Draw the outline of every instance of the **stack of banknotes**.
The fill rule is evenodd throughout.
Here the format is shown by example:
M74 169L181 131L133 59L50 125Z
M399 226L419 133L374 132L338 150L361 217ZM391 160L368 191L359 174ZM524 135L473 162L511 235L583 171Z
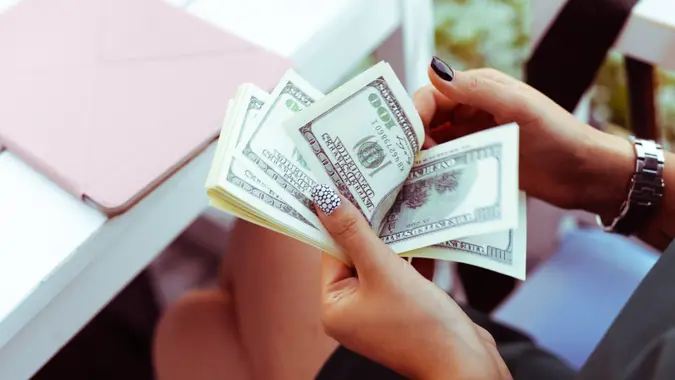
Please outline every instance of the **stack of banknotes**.
M411 99L387 62L380 62L325 96L292 70L288 71L270 94L250 83L242 84L229 104L206 186L212 206L246 220L317 247L349 263L348 258L321 225L311 198L312 189L320 183L333 187L358 208L384 243L401 256L431 258L471 264L521 279L525 278L525 198L518 190L518 126L514 124L497 127L450 141L426 150L421 150L425 130Z

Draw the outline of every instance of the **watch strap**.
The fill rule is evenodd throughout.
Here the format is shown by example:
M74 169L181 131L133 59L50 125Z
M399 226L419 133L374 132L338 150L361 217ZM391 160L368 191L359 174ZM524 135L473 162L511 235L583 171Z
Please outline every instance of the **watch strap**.
M658 144L651 140L642 140L631 137L636 153L636 164L635 171L631 179L627 198L622 206L619 214L609 226L603 226L605 230L626 235L632 234L639 230L652 216L663 195L664 182L663 178L664 156L662 147Z
M654 207L637 204L632 204L625 216L618 221L614 227L613 232L624 235L631 235L640 230L649 219L651 219L655 209Z

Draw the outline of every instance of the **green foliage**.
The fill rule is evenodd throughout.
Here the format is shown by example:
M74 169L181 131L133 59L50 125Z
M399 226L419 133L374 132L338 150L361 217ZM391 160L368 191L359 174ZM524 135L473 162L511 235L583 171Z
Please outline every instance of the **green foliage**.
M518 78L522 78L522 66L530 51L529 44L530 37L529 24L530 0L435 0L436 28L435 33L438 55L460 69L483 67L493 67ZM600 110L607 118L607 122L624 127L628 127L628 97L621 55L612 52L600 70L596 80L596 89L592 104L594 110ZM664 136L671 144L675 142L675 73L659 70L656 79L658 85L656 97L660 123Z
M493 67L519 78L522 77L522 64L529 51L529 23L528 19L529 1L525 0L435 0L436 29L435 34L437 46L437 52L440 57L447 60L460 69L480 67Z

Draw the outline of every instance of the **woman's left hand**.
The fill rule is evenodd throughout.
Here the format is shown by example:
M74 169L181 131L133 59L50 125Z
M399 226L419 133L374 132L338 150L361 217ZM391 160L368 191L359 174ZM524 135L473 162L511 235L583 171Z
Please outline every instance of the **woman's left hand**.
M443 291L416 271L408 262L397 255L379 239L355 206L326 186L315 192L315 200L322 223L353 263L354 269L324 252L322 262L322 318L326 333L346 347L396 371L405 376L420 379L511 379L508 369L497 351L495 341L487 331L473 323L455 302Z

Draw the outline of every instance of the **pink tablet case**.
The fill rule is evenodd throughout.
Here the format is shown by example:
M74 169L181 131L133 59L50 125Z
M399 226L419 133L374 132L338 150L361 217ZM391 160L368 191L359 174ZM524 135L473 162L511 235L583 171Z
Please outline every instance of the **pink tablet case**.
M150 189L216 138L223 120L227 102L239 84L250 81L269 91L291 65L289 61L206 23L160 0L24 0L0 17L0 143L77 196L92 201L111 215L123 212Z

